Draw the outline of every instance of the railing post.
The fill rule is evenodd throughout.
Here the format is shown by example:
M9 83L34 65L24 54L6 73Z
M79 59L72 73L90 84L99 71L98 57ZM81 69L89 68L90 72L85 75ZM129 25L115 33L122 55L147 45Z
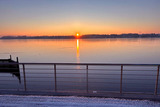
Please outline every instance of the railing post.
M54 77L55 81L54 79L55 83L54 82L55 85L55 92L57 92L57 83L56 70L56 64L54 64Z
M86 65L86 90L88 94L88 65Z
M123 74L123 65L121 65L121 72L120 85L120 94L122 94L122 86Z
M23 70L24 82L24 90L27 91L26 84L26 79L25 70L25 66L26 65L22 64L23 66Z
M159 76L159 68L160 66L158 64L157 73L156 82L155 86L155 90L154 94L157 95L158 84Z

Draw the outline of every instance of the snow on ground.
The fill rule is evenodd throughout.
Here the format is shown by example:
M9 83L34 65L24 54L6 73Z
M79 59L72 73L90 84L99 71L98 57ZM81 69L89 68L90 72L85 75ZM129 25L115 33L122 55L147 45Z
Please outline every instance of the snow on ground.
M47 96L25 96L7 95L0 95L0 107L10 106L13 107L34 107L32 106L36 107L43 106L41 107L59 106L57 107L61 106L76 107L74 106L83 107L85 106L90 107L95 107L99 106L101 107L105 106L106 107L160 107L160 103L158 102L149 101L145 100L127 100L123 99L105 98L97 98L79 97L75 97L71 96L71 97Z

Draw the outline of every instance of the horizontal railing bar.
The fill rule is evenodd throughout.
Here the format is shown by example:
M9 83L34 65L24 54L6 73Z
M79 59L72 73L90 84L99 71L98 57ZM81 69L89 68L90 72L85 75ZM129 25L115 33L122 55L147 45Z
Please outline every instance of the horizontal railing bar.
M107 82L106 83L108 83L104 85L117 84L121 84L119 83L114 83L110 82L112 83ZM93 83L94 84L101 84L101 83L101 82L95 82L96 83L92 82L88 82L91 84ZM153 85L154 86L153 84L143 84L144 86L149 86ZM138 83L128 83L126 84L125 82L124 84L128 85L129 84L136 84ZM102 83L102 85L104 83L106 82L103 82ZM139 84L137 85L143 85L141 84ZM153 89L154 89L154 88L153 87Z
M140 83L136 82L138 83L134 82L130 83L131 82L122 82L125 84L138 84L151 85L155 85L155 83Z
M54 69L49 69L37 68L25 68L27 70L52 70ZM22 69L23 69L23 68L19 68Z
M56 77L59 78L75 78L86 79L86 77ZM120 79L118 78L87 78L90 79Z
M135 79L127 78L123 78L124 81L124 79L131 80L155 80L153 79ZM91 79L121 79L119 78L88 78Z
M97 71L95 70L102 71L120 71L120 69L87 69L90 70ZM33 68L25 68L27 70L36 70L34 71L39 70L54 70L52 69L47 69ZM157 71L155 70L140 70L136 69L138 70L123 70L126 71L136 71L140 72L141 71L147 71L145 72L150 71ZM87 70L85 69L55 69L58 70ZM13 69L11 68L5 68L8 69ZM19 68L22 69L23 69L23 68Z
M116 66L122 66L120 65L127 66L160 66L160 64L132 64L120 63L122 64L118 63L0 63L0 65L9 65L7 64L12 65L17 65L18 64L23 65L21 64L30 65L55 65L53 64L60 65L88 65L93 66L91 65L97 66L95 65L99 66L103 66L108 65L113 66L111 65Z
M103 73L105 74L99 73L101 74L97 73L90 73L87 75L121 75L119 74L107 74Z
M86 77L56 77L59 78L72 78L79 79L77 78L82 79L86 79Z
M85 81L81 82L75 81L58 81L56 82L60 82L71 83L87 83Z
M101 74L97 73L89 73L89 75L121 75L119 74L105 74L99 73ZM143 76L157 76L155 75L149 75L137 74L122 74L125 75L130 75Z
M87 70L85 69L58 69L58 68L55 70Z
M129 75L133 76L131 75L140 76L157 76L155 75L150 75L138 74L122 74L125 75Z
M144 78L123 78L123 80L155 80L155 78L146 78L148 79Z
M93 70L106 71L120 71L120 69L95 69L91 68L87 70Z
M124 91L126 89L145 89L143 88L147 89L151 89L152 91L152 88L154 92L154 87L147 87L149 86L141 87L131 87L127 86L129 87L124 87Z
M118 92L119 88L116 84L116 86L107 86L110 84L107 85L103 85L96 87L98 86L93 85L89 85L90 89L95 88L101 90L99 89L103 87L105 89L112 88L116 88ZM97 89L97 91L98 91L98 90Z
M53 70L53 68L49 69L44 68L46 69L42 68L25 68L27 70ZM105 70L109 71L107 70L112 71L120 71L120 69L87 69L90 70L94 70L107 71ZM137 69L131 70L127 69L125 70L124 68L124 71L157 71L155 70L143 70ZM85 69L55 69L58 70L87 70ZM8 69L13 69L11 68L5 68ZM17 68L12 68L15 69ZM23 68L19 68L22 69L23 69ZM1 68L0 67L0 69L1 69Z
M35 84L27 84L27 86L45 86L43 85L47 86L45 85L53 86L54 88L54 85L44 84L37 84L39 85ZM84 86L82 85L72 85L62 84L64 85L60 84L57 84L57 86L79 86L83 87L81 86L85 87L85 84Z
M137 72L143 71L147 71L145 72L150 71L157 71L155 70L137 70L133 69L135 70L122 70L125 71L139 71Z
M85 83L85 81L56 81L59 82L68 82L71 83L69 82L76 83ZM105 83L116 84L120 84L117 82L118 83L114 82L88 82L91 83ZM124 84L138 84L149 85L153 85L155 84L150 84L136 83L125 83L124 81ZM31 80L27 81L28 82L54 82L52 81L29 81ZM12 80L0 80L3 81L14 81ZM16 81L17 81L17 80L16 79ZM1 84L1 83L0 82L0 84Z
M144 85L153 85L154 86L156 84L149 84L137 83L122 83L127 85L131 84Z
M85 83L85 81L82 82L78 81L74 82L76 81L56 81L59 82L63 82L68 83L66 82L73 83ZM102 83L105 84L103 83L114 84L118 84L120 83L110 82L87 82L92 84L93 83ZM136 84L141 85L139 84L148 85L153 85L155 84L150 84L136 83L123 83L126 84ZM27 81L28 83L31 82L54 82L52 81ZM0 80L3 81L11 81L15 82L16 81L10 80ZM1 82L0 84L1 86ZM8 85L9 85L9 84L8 83Z
M76 81L56 81L59 82L72 83L87 83L84 81L82 82L78 81L80 82ZM110 83L114 84L118 84L120 83L108 82L87 82L90 83Z
M51 77L35 77L31 76L33 77L25 77L28 78L53 78L55 76ZM84 77L56 77L59 78L86 78Z
M10 84L0 84L1 85L12 85ZM13 86L17 85L18 86L21 84L14 84Z
M94 78L90 77L87 79L118 79L119 80L121 78Z
M95 70L108 71L120 71L120 69L87 69L90 70ZM157 71L155 70L140 70L136 69L138 70L122 70L125 71Z
M47 92L56 92L52 89L27 89L27 91L34 91ZM52 86L51 88L53 88Z
M85 73L55 73L58 74L87 74Z
M113 74L99 73L89 73L89 75L121 75L119 74ZM125 75L131 75L144 76L157 76L155 75L151 75L137 74L122 74ZM55 74L53 73L44 73L46 72L42 73L34 73L30 72L32 73L27 72L26 74ZM59 74L87 74L85 73L56 73ZM10 73L19 74L19 72L10 72ZM3 73L7 73L9 72L0 72ZM5 76L0 76L0 77L4 77Z
M90 70L94 70L107 71L105 70L109 71L107 70L112 71L121 71L118 69L88 69ZM34 68L24 68L27 70L54 70L52 69L48 69ZM155 70L145 70L135 69L137 70L133 69L135 70L123 70L126 71L157 71ZM59 70L87 70L85 69L56 69ZM12 69L10 68L5 68L8 69ZM20 69L22 69L21 67Z
M104 71L108 70L112 71L112 69L87 69L90 70L95 70ZM59 70L87 70L85 69L56 69ZM114 70L113 68L113 71L120 71L118 69Z
M65 82L68 83L66 82L73 83L85 83L85 81L56 81L59 82ZM114 82L88 82L91 83L103 83L116 84L120 84L117 82L118 83ZM124 84L136 84L140 85L138 84L149 85L153 85L155 84L150 84L136 83L125 83L124 81ZM28 82L54 82L52 81L29 81L31 80L27 81ZM15 82L13 80L0 80L1 81L12 81ZM1 86L1 82L0 84Z
M14 81L14 82L19 80L0 80L1 81Z
M118 83L112 82L87 82L90 83L102 83L115 84L121 84L117 82Z
M57 84L57 86L73 86L73 87L76 86L81 87L85 87L85 83L84 85L72 85L62 84L64 85L60 84ZM69 88L71 87L68 87ZM85 90L85 89L84 88L84 90ZM67 87L66 87L66 88L67 88Z
M147 79L137 78L139 79L135 78L136 79L130 78L123 78L124 81L133 80L156 80L154 79Z
M32 82L54 82L54 80L52 81L32 81L28 80L27 83Z
M109 83L113 84L111 83L116 84L121 84L117 82L118 83L114 82L88 82L91 83ZM155 85L153 84L149 84L137 83L122 83L125 84L137 84L150 85Z
M33 68L24 68L27 70L54 70L52 69L43 69L36 67L38 68L31 69ZM87 70L85 69L55 69L58 70ZM100 69L89 69L92 70L102 70ZM106 69L101 69L104 70L108 70ZM20 69L22 69L21 67Z
M28 78L54 78L52 77L25 77Z
M28 74L37 74L37 75L41 74L45 75L43 74L55 74L53 73L44 73L46 72L42 73L31 73L33 72L29 73L31 72L26 72L26 76Z
M46 85L54 87L54 84L50 85L52 84L38 84L32 83L34 84L29 83L28 82L27 87L29 86L48 86ZM45 87L43 87L43 88L44 88ZM46 87L46 88L47 88L48 87Z

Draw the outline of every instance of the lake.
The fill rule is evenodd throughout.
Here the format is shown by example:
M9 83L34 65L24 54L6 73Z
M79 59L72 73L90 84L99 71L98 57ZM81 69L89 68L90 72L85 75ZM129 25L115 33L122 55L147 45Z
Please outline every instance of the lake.
M0 40L0 58L9 58L9 54L13 56L13 58L18 57L20 62L73 62L78 62L82 63L86 62L97 63L152 63L160 63L160 38L153 38L133 39L135 38L126 39L122 38L124 39L83 39L75 40L77 39L57 40Z
M0 40L0 59L9 58L9 55L12 55L13 59L15 59L15 57L19 57L19 62L27 62L50 63L112 63L126 63L133 64L131 63L140 64L160 64L160 38L125 38L121 39L66 39L60 40L56 39L35 40L37 39L25 40ZM105 91L119 91L120 77L121 66L89 66L88 74L88 80L87 81L86 75L86 66L57 66L57 84L58 90L86 90L86 81L90 82L88 84L89 90L94 92ZM154 92L155 84L156 79L157 67L135 67L124 67L123 86L123 91L136 92ZM55 87L54 82L54 71L53 66L48 65L44 66L40 65L26 65L26 76L27 90L31 89L34 90L39 89L50 90L54 90ZM1 73L0 84L0 89L13 89L24 90L24 80L23 69L20 65L21 84L17 77L11 74L7 73Z

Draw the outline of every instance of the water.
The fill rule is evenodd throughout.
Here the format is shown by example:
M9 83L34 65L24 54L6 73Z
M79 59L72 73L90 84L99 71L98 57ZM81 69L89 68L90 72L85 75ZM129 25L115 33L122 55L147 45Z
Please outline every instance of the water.
M149 39L95 39L65 40L0 40L0 58L8 58L10 54L14 57L19 57L20 62L79 62L106 63L160 63L160 38L155 38L151 39L147 38Z
M19 62L42 62L40 63L49 62L57 62L64 63L62 62L72 63L70 62L79 63L119 63L156 64L160 64L160 38L132 39L134 38L126 39L87 39L55 40L0 40L0 58L7 58L12 54L13 59L18 56L19 58ZM123 91L128 92L154 92L155 84L156 79L157 67L137 67L124 67L123 84ZM88 85L89 91L97 92L102 91L119 91L120 89L119 85L120 81L120 66L89 66ZM57 66L57 84L58 90L86 90L86 80L87 82L86 73L86 66ZM38 65L34 66L28 65L26 67L26 73L27 89L37 89L54 90L54 73L53 66L44 66ZM20 65L21 83L19 83L18 79L14 76L8 73L1 73L0 84L0 89L10 89L8 88L17 89L24 89L24 85L22 65L21 67ZM67 68L69 70L63 70Z

